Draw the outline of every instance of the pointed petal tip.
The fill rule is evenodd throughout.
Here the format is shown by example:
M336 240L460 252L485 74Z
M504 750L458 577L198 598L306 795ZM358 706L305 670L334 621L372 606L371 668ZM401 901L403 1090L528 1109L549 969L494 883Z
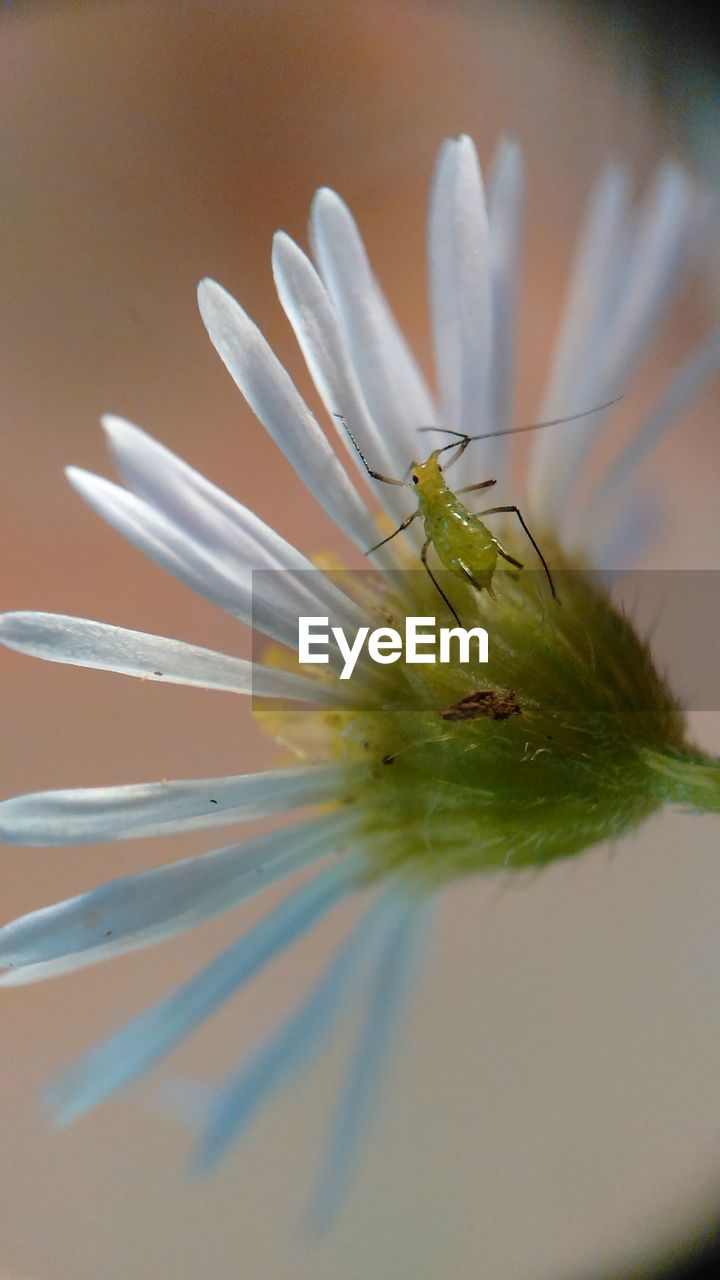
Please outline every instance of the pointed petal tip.
M655 171L658 179L665 181L670 181L690 187L693 184L689 173L685 166L671 157L664 157L659 162Z
M458 140L456 146L456 162L460 172L464 171L477 175L482 187L482 172L478 152L473 139L468 135L462 135Z
M305 256L302 249L288 233L280 229L275 232L273 237L271 259L274 271L296 263Z
M186 1174L192 1181L196 1182L207 1177L219 1163L220 1153L213 1153L212 1149L209 1149L203 1137L201 1137L188 1156L185 1167Z
M478 163L478 154L476 144L471 136L463 133L458 136L455 140L455 148L459 159L464 158Z
M111 482L83 468L71 464L64 469L65 476L68 482L77 493L86 500L90 501L90 496L96 489L99 484L111 484Z
M311 208L311 221L330 216L334 213L339 212L349 215L349 209L345 202L331 187L321 187L316 190L313 198Z
M42 1100L46 1114L53 1128L57 1130L62 1130L69 1126L70 1120L65 1118L54 1102L51 1087L43 1091Z
M31 964L18 964L4 968L0 973L0 989L5 989L23 987L33 984L47 977L52 976L45 965Z
M197 293L199 300L215 290L222 290L222 286L213 277L207 276L200 279L197 286Z
M502 163L505 167L516 169L524 165L524 153L520 142L513 135L503 135L500 139L495 151L494 164Z
M216 282L210 277L205 277L199 281L197 288L197 296L198 306L203 317L205 308L210 300L215 294L219 287Z
M326 186L321 186L315 190L313 198L313 203L323 203L321 202L340 200L340 198L333 188Z
M89 1109L78 1102L73 1103L72 1099L68 1099L64 1080L62 1076L45 1087L42 1096L45 1107L49 1113L53 1126L58 1129L65 1129Z
M0 614L0 640L4 641L5 638L11 636L13 630L16 625L18 618L22 618L23 614L17 611L9 611Z
M42 626L48 615L35 611L10 611L0 614L0 643L11 649L23 652L28 639L28 635L32 636L38 628Z
M203 322L213 343L217 348L219 343L227 344L227 340L235 340L240 332L245 340L259 331L255 323L238 300L223 286L213 279L207 278L198 285L198 305ZM221 350L221 358L225 358Z
M104 413L100 419L100 425L106 437L108 445L112 448L113 445L134 438L147 437L147 433L141 428L129 420L119 415L112 413Z
M278 230L274 235L272 244L271 263L276 286L280 291L282 282L288 274L294 275L303 264L305 255L300 246L284 231Z
M204 277L197 286L197 297L199 310L204 323L208 329L219 311L225 312L232 307L241 310L240 305L232 295L218 282L210 277Z

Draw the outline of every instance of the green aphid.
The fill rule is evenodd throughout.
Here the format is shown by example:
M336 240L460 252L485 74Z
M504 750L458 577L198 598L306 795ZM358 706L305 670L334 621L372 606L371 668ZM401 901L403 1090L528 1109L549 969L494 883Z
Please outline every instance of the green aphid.
M427 427L420 430L441 431L454 437L451 442L433 451L425 461L414 461L404 479L391 478L371 468L343 416L336 415L343 424L369 475L382 483L403 487L416 487L418 506L393 532L369 549L368 553L375 551L403 531L420 515L424 521L425 539L421 552L422 562L436 589L460 625L459 615L428 564L428 550L433 545L442 566L479 591L485 590L494 598L492 582L499 556L520 570L523 563L510 555L482 521L481 517L494 514L514 514L534 548L544 569L553 598L558 599L548 565L519 508L514 505L493 506L473 513L460 500L460 495L487 489L497 482L491 479L472 484L453 492L445 481L445 471L461 457L472 441L529 431L569 422L606 408L606 403L583 413L523 427L473 435L444 428ZM449 450L455 450L444 467L439 459Z
M720 812L720 760L710 758L688 741L685 717L676 698L654 665L649 646L597 576L570 563L547 529L541 532L556 571L562 608L546 560L516 506L472 513L459 495L494 484L492 479L453 493L446 482L441 461L446 450L462 453L476 437L454 432L452 443L411 464L405 479L395 480L373 471L352 440L372 478L417 489L418 507L383 543L421 516L426 530L421 559L429 577L412 586L411 612L430 613L437 590L454 615L458 616L427 562L430 547L456 582L457 607L492 634L491 658L479 689L477 670L462 664L395 665L392 699L383 685L376 701L348 714L338 735L339 753L349 764L366 766L351 782L354 799L362 789L362 833L372 854L371 874L379 877L400 866L430 884L478 871L536 869L601 843L615 843L669 802L699 812ZM482 520L499 509L516 515L538 553L554 599L545 599L529 574L506 572L502 590L495 594L492 581L502 557L518 565Z

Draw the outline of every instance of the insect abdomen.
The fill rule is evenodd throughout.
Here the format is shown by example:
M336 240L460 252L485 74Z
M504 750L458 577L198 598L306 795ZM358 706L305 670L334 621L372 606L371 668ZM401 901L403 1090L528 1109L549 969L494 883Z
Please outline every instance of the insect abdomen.
M478 585L489 588L496 565L498 555L496 542L484 524L448 491L439 501L436 497L429 512L426 507L423 512L426 536L434 545L439 559L447 569L466 578L466 568Z

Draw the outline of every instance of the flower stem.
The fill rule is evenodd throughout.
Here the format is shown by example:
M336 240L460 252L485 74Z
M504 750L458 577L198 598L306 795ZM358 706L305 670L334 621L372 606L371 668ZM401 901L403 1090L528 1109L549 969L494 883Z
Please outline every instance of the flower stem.
M701 812L720 812L720 760L696 751L689 751L674 753L661 753L647 749L643 754L648 766L657 776L661 784L663 796L668 802L684 805Z

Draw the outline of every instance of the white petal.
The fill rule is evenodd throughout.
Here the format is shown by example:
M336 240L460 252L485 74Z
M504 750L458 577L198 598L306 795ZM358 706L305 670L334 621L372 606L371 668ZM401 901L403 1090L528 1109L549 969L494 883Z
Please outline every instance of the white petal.
M368 408L380 431L406 459L405 466L410 464L418 450L417 427L437 422L434 405L414 359L372 271L358 230L348 208L334 192L321 188L313 201L311 231L314 250L322 275L336 309L345 341Z
M240 822L333 798L338 792L342 775L337 766L315 766L307 768L292 768L238 776L51 791L19 796L0 802L0 842L13 845L58 846L161 835Z
M272 959L314 926L320 918L357 887L360 870L354 860L347 857L319 874L309 885L304 885L189 982L141 1014L107 1041L94 1049L59 1080L49 1092L50 1101L58 1110L60 1120L66 1123L91 1109L117 1090L139 1077L186 1038Z
M198 289L199 308L212 342L234 380L257 416L294 467L305 484L339 527L363 550L376 540L374 525L365 505L285 370L256 326L237 302L216 282L204 279Z
M626 280L616 315L609 319L600 346L602 356L596 377L600 399L624 389L633 375L639 358L666 312L666 304L677 280L677 271L683 260L688 235L694 222L693 190L689 179L681 170L670 164L661 166L638 214L634 238L630 248L630 273Z
M260 697L280 697L303 701L336 701L338 696L335 686L293 673L277 670L179 641L71 616L30 612L17 612L0 615L0 643L14 650L49 661L116 672L149 680L250 694Z
M517 286L519 264L524 181L523 156L517 144L505 141L499 147L493 162L488 181L488 201L492 302L492 357L490 362L488 400L488 429L501 430L513 427L513 392ZM507 479L511 439L506 437L490 442L494 447L487 454L488 464L487 469L503 486Z
M616 313L598 342L597 366L589 385L588 400L591 405L623 393L630 386L640 360L661 322L665 318L671 294L677 283L678 271L688 246L693 217L692 187L688 178L672 165L666 165L661 168L640 212L630 252L630 268ZM587 433L571 435L563 451L562 477L557 470L559 503L565 504L577 483L593 441L601 430L605 415L601 413L590 418Z
M334 851L347 837L347 818L335 813L295 826L101 885L92 891L33 912L8 923L0 931L0 964L7 969L2 980L4 985L14 985L65 971L63 962L69 959L73 968L78 968L81 955L86 965L163 940L191 928L237 905L276 881Z
M619 298L620 273L618 267L626 264L629 237L626 225L629 215L630 186L625 169L612 165L601 172L591 192L580 232L563 315L560 334L540 416L545 419L573 410L576 406L578 379L583 385L581 395L598 359L597 341L615 313ZM554 447L547 437L537 437L538 447L542 441L550 450Z
M397 1037L399 1020L406 1002L417 953L416 948L422 926L426 925L429 901L409 895L404 914L395 921L395 927L383 950L371 992L367 1014L353 1058L342 1085L333 1122L328 1149L319 1176L311 1217L314 1227L321 1232L328 1228L340 1207L358 1159L361 1142L376 1100L388 1052Z
M349 1007L370 963L383 945L389 923L397 921L397 885L393 886L367 909L349 938L338 951L308 997L249 1059L237 1074L218 1091L210 1109L206 1128L192 1158L191 1169L202 1174L225 1155L230 1146L240 1138L274 1094L316 1058L343 1011Z
M607 471L580 512L574 515L573 526L575 537L589 547L598 547L600 539L623 515L634 498L633 489L637 469L668 430L680 424L688 407L720 370L720 332L715 332L673 376L656 405L640 425L627 446Z
M608 526L604 525L592 547L593 563L603 570L623 569L642 563L642 559L652 548L666 523L663 514L662 496L652 489L644 488L633 492L631 501L627 502L615 522Z
M458 368L441 376L442 385L446 386L452 376L459 378L459 419L444 424L471 434L488 429L489 385L492 333L489 226L481 174L474 145L468 137L461 137L443 152L438 170L430 226L430 259L433 324L439 364L446 344L440 333L446 323L454 336L452 365Z
M373 469L399 479L407 469L408 459L400 441L391 434L380 432L368 409L349 358L336 313L323 283L314 266L302 251L288 236L281 232L275 236L273 244L273 270L280 300L294 330L311 375L344 445L364 479L385 509L399 523L409 510L408 495L398 489L370 479L344 428L335 415L343 415Z
M317 604L332 608L333 618L345 626L362 624L362 616L356 606L309 560L265 523L136 426L122 419L108 415L103 418L103 426L121 476L133 493L159 511L182 531L188 534L216 564L221 564L232 579L246 580L248 570L279 571L277 585L287 591L288 607L303 613L318 613Z
M453 231L453 212L456 140L447 140L440 149L431 186L428 231L428 253L431 313L439 403L439 422L453 429L459 429L461 418L461 374L462 348L456 292L456 261Z
M552 367L538 417L542 421L591 408L593 403L585 399L592 363L597 359L602 317L614 314L621 277L617 264L625 261L629 196L629 182L625 170L610 165L599 176L589 197L571 275ZM528 481L528 493L533 511L549 520L557 518L557 492L554 480L559 450L558 438L552 431L539 431L534 439ZM572 427L568 426L562 440L564 447ZM578 424L584 431L587 424Z
M606 304L596 314L592 332L586 336L586 375L576 372L574 393L569 412L579 411L627 392L638 365L666 309L696 217L690 180L678 169L668 164L661 166L637 216L634 231L608 274L609 284L602 293ZM568 502L588 457L593 442L606 420L608 409L588 419L583 431L569 431L549 471L543 501L552 505L556 515L567 511ZM608 302L608 288L613 295Z
M294 648L297 640L297 614L288 604L282 585L282 576L271 574L259 575L253 589L250 570L242 566L230 566L210 554L187 533L177 527L141 499L105 479L74 468L67 468L69 481L95 511L138 548L163 568L199 594L265 634Z

